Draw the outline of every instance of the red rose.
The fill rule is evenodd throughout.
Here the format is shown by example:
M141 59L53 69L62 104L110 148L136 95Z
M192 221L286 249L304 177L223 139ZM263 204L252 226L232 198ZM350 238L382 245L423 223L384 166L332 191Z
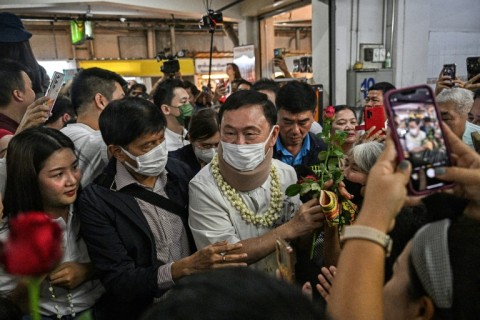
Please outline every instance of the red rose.
M62 241L63 233L59 225L54 221L45 212L31 212L20 214L16 217L9 220L10 230L8 239L3 245L0 261L5 265L5 270L11 274L25 276L32 276L41 275L50 272L59 262L62 257Z
M327 119L333 119L335 115L335 108L332 106L328 106L324 111L324 118Z
M314 181L317 181L317 177L314 175L308 175L304 178L306 179Z

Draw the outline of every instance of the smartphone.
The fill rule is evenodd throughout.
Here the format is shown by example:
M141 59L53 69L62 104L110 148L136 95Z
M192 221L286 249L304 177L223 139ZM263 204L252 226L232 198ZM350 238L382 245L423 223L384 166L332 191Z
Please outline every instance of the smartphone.
M480 74L480 57L468 57L466 60L467 71L468 79L469 80L476 76L476 75ZM480 83L480 79L476 81L474 82L476 83Z
M434 94L430 86L426 85L422 85L389 91L385 97L385 108L391 130L391 135L395 142L399 161L406 159L412 164L412 170L408 187L410 194L417 195L428 194L441 189L450 188L454 184L435 178L435 167L451 166L452 161L450 157L451 151L446 137L442 128L442 120L435 101ZM429 120L434 126L426 126L425 120Z
M284 49L282 48L275 48L274 51L274 58L283 58Z
M284 280L290 283L294 283L295 279L294 266L294 252L292 247L284 240L280 238L276 240L276 255L278 267L282 277Z
M369 135L372 135L379 131L385 129L385 124L386 120L385 116L384 107L383 105L376 105L378 106L370 107L365 107L364 110L364 114L363 114L365 125L365 130L367 131L373 127L374 126L376 127L372 133Z
M444 76L448 76L450 77L452 81L456 79L456 64L444 64L442 71L442 75Z
M64 74L59 72L55 71L52 76L50 83L45 95L47 97L49 97L49 101L47 103L50 107L50 113L51 115L56 100L61 89L63 85L64 79Z

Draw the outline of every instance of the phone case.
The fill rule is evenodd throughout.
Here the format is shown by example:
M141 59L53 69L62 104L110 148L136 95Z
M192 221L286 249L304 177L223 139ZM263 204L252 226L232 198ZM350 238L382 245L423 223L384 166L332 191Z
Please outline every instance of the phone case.
M472 140L474 147L475 151L478 153L480 153L480 132L476 131L478 132L472 132L471 134Z
M472 79L474 77L479 74L480 74L480 57L468 57L466 60L467 70L468 80ZM480 82L480 80L479 80L474 83L476 83Z
M50 106L50 114L51 114L57 97L63 85L64 75L63 73L57 72L55 71L52 76L49 86L46 92L45 96L49 97L48 105Z
M295 279L294 268L294 253L292 248L285 240L281 239L276 239L276 255L278 267L283 279L290 283L294 283Z
M453 187L454 184L444 181L435 178L434 171L435 167L451 166L452 162L450 156L451 152L448 140L443 130L442 123L442 119L435 100L435 96L430 86L426 85L420 85L389 91L384 98L385 108L391 131L391 135L395 143L397 151L397 157L399 162L405 159L409 160L412 165L412 171L408 187L410 195L426 195L444 189ZM419 88L427 92L430 100L422 102L411 102L409 103L404 100L398 100L404 103L404 107L408 105L416 105L417 110L424 111L428 111L427 106L423 109L419 106L423 103L428 106L433 108L435 119L438 123L438 128L434 129L440 132L440 140L443 140L437 147L418 152L409 152L405 146L405 141L401 142L399 130L400 129L395 120L395 101L400 94L409 95L407 94L418 92ZM405 114L408 111L402 110ZM403 109L397 107L399 111Z
M376 127L372 133L370 134L372 135L379 131L383 129L385 129L385 123L386 119L385 116L384 107L382 106L375 106L373 107L366 107L364 108L364 112L365 130L367 131L374 126Z

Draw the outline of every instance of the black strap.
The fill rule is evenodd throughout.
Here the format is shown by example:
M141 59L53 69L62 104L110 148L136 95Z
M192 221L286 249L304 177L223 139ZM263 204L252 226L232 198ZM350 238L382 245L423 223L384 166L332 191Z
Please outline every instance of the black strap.
M148 190L140 186L135 184L131 184L118 191L124 193L125 193L137 198L141 199L152 204L170 212L179 216L183 219L185 217L185 213L186 209L169 199L154 192Z

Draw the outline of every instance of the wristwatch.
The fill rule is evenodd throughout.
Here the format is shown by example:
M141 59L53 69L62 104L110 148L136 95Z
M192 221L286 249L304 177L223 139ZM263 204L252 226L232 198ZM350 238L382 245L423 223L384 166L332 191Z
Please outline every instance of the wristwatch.
M355 225L350 226L345 226L340 237L340 242L342 243L349 239L361 239L370 241L380 245L385 249L386 257L389 257L391 253L393 241L390 236L374 228L369 227L365 226Z

